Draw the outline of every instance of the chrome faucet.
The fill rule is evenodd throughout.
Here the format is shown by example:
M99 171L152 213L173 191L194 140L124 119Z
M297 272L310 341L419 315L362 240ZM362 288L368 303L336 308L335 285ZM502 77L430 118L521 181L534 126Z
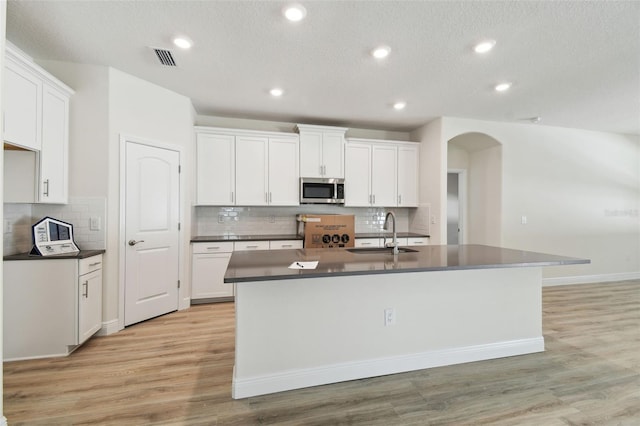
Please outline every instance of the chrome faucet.
M393 253L394 255L399 253L399 248L397 243L396 224L396 220L395 215L392 211L388 212L385 218L384 229L388 231L388 226L389 218L393 219L392 220L392 224L393 240L391 244L386 246L393 247Z

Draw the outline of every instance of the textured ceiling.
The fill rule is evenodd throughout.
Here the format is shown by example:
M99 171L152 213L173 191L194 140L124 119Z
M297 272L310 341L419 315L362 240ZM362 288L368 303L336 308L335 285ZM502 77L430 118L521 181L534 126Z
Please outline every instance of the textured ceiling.
M640 135L640 1L495 2L483 1L300 1L307 9L307 19L294 25L281 18L282 1L12 1L7 2L7 39L36 59L68 61L111 66L190 97L198 114L403 131L410 131L441 115L499 121L520 122L539 115L542 124ZM171 49L179 67L161 67L149 46ZM190 52L181 51L170 44L173 34L186 33L195 43ZM473 44L485 37L498 40L493 51L481 57L472 51ZM391 55L380 63L368 54L380 42L392 47ZM512 90L497 94L491 87L502 80L513 81ZM274 85L284 88L285 96L274 100L267 92ZM408 102L405 111L395 111L391 106L398 98Z

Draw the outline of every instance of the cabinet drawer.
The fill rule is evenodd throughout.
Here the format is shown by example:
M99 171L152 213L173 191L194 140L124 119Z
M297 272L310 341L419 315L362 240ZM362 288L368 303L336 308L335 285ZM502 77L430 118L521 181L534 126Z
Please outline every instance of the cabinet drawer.
M207 253L228 252L232 252L234 248L234 242L204 242L202 243L192 243L192 253Z
M94 271L102 269L102 255L97 255L99 256L94 256L78 260L80 261L78 266L79 270L79 275L83 275Z
M238 241L233 243L234 245L234 251L262 250L269 250L269 241Z
M356 238L354 243L355 247L380 247L382 243L380 238L359 238L357 240Z
M407 239L409 240L408 241L407 245L412 246L430 245L429 244L429 238L427 237L411 237Z
M280 240L276 241L269 241L269 250L288 249L299 249L303 248L303 240Z

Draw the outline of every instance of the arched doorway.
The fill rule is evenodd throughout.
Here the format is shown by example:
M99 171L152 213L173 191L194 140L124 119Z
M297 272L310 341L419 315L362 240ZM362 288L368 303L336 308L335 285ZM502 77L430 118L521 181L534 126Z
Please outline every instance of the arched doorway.
M502 239L501 231L502 209L502 143L483 133L471 132L452 137L447 144L447 244L480 244L500 246Z

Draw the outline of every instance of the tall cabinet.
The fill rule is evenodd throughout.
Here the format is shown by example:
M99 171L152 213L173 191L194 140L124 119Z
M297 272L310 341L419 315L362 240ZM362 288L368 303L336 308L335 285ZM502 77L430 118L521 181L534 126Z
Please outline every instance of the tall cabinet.
M68 200L68 154L69 132L69 100L74 91L34 63L32 59L8 42L5 54L5 76L3 84L3 138L5 142L19 149L36 152L37 158L36 170L23 171L35 175L36 188L34 190L35 198L32 202L65 204ZM20 176L4 176L9 181L24 179ZM9 189L5 201L12 202L12 193Z

